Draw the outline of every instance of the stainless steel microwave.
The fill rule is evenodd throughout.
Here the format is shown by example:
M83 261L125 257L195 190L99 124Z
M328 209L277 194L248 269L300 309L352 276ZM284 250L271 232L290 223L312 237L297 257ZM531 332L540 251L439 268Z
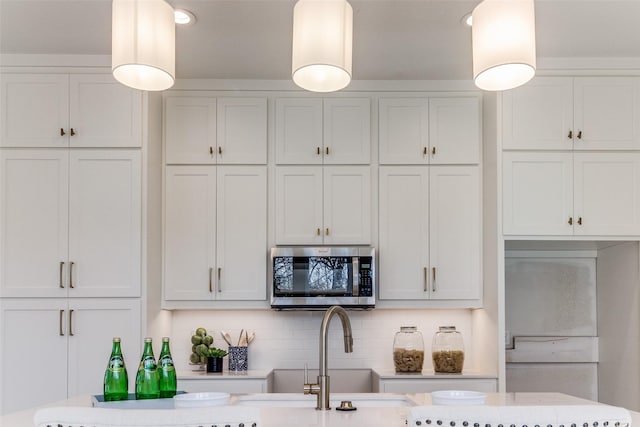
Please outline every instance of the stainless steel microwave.
M360 309L371 309L375 307L375 250L370 247L277 247L271 249L270 275L271 281L271 307L275 309L303 309L310 310L327 308L333 305L339 305L345 308Z

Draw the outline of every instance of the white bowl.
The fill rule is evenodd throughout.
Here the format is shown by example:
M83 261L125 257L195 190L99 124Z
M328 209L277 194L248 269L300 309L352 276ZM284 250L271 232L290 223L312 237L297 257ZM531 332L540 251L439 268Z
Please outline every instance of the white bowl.
M432 399L432 403L435 405L484 405L486 398L486 394L481 392L471 391L447 390L440 391L435 391L431 393Z
M230 393L216 392L202 392L198 393L186 393L173 396L174 402L174 406L178 408L209 407L214 406L222 406L228 404L230 396Z

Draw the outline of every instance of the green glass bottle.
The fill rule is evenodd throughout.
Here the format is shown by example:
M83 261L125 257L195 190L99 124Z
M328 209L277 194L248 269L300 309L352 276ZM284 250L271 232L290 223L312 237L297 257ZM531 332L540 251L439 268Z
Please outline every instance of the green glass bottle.
M155 358L153 353L152 344L152 339L148 337L144 339L144 345L143 352L138 370L137 372L135 384L135 395L136 399L155 399L159 398L159 375Z
M103 393L105 401L111 401L128 400L128 376L123 356L121 350L121 339L118 337L113 338L112 349L104 377L103 389Z
M163 337L161 351L158 361L158 366L160 381L159 387L160 391L160 398L171 398L176 394L177 386L177 379L175 369L170 350L169 341L169 337Z

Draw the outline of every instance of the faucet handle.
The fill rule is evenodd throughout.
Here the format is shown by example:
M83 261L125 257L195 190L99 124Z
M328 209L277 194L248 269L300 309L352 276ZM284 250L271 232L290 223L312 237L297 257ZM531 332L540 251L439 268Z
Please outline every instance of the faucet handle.
M308 375L308 366L306 362L304 365L304 384L309 384Z

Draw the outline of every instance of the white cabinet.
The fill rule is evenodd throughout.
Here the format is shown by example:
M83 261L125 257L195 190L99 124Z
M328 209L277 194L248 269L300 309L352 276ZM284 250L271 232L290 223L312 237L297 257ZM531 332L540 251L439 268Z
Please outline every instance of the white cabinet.
M277 164L309 164L314 165L370 164L370 100L366 98L280 98L275 100L275 143Z
M503 157L503 231L504 235L624 236L640 235L640 153L546 153L504 152Z
M217 98L205 96L198 97L168 96L165 102L165 159L167 164L267 164L267 105L266 98L223 97Z
M282 245L287 244L371 244L371 179L369 166L326 166L322 167L292 166L276 168L276 192L275 196L276 222L276 244Z
M164 300L264 300L266 296L267 213L266 189L266 166L167 166L165 171Z
M0 225L0 260L0 297L139 297L141 290L141 238L142 233L141 184L141 154L139 150L114 149L1 149L0 154L0 215L3 219Z
M0 414L16 411L82 394L98 394L102 392L103 375L109 356L113 337L121 337L124 357L128 368L130 383L129 389L132 390L139 353L141 329L140 319L141 314L140 301L136 299L11 299L3 298L0 302L2 352L0 352Z
M379 297L383 300L478 300L481 296L481 187L478 168L473 166L391 167L382 166L380 170L379 213Z
M633 77L540 77L523 86L503 93L503 149L564 150L640 150L640 79Z
M0 74L0 146L7 147L140 147L142 136L141 126L142 100L142 93L118 83L111 75L96 74Z
M480 99L476 97L451 97L449 98L380 98L379 103L379 164L478 164L480 156Z

